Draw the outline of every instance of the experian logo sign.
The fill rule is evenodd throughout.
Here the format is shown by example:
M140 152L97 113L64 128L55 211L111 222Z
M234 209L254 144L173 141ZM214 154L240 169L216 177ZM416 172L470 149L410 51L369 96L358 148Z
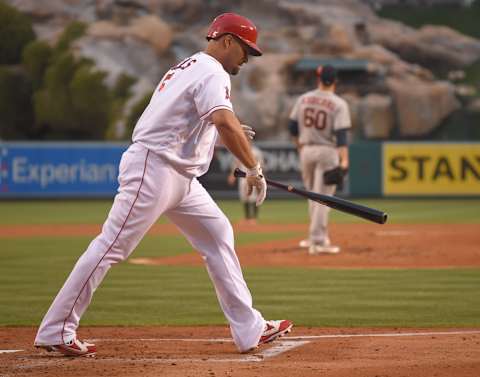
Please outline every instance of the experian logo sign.
M109 197L114 195L117 189L118 166L122 153L129 146L125 144L86 143L0 143L0 197L50 197L105 196Z
M12 162L12 184L39 184L42 189L46 188L52 185L59 184L86 183L91 184L107 182L113 181L116 177L117 173L117 166L109 163L103 164L88 163L82 159L77 163L67 164L66 163L54 164L49 163L45 164L37 164L24 157L15 157Z

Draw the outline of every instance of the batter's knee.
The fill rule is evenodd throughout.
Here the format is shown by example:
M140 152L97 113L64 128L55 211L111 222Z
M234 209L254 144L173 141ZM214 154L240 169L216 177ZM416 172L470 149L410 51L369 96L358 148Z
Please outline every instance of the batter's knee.
M216 226L218 227L218 234L221 235L222 239L233 244L234 236L233 228L230 222L226 216L222 216L224 217L219 218L218 223Z

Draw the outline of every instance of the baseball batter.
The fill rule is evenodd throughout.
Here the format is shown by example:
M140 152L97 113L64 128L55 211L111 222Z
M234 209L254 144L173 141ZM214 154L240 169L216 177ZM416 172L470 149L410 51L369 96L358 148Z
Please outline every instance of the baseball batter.
M257 190L257 205L263 204L266 194L266 183L260 166L253 155L245 135L233 111L230 95L230 75L237 75L242 64L248 62L249 55L259 56L263 53L256 44L257 30L252 21L233 13L226 13L217 17L210 26L207 36L208 44L205 51L194 54L169 70L158 84L149 104L140 118L133 133L133 143L122 156L119 168L119 188L111 209L100 233L91 243L80 258L43 319L34 343L38 347L72 356L93 356L96 352L96 345L77 339L77 327L95 292L112 265L127 259L151 226L163 213L175 224L195 248L201 252L211 279L214 285L220 305L229 323L233 339L239 351L244 352L270 341L290 331L292 324L289 320L265 321L260 312L252 307L252 298L243 276L234 248L234 235L229 221L196 178L206 172L211 161L216 140L219 136L223 143L247 168L248 191Z
M335 93L337 78L336 70L331 65L317 68L318 84L317 89L308 92L299 97L290 114L289 130L299 151L302 175L305 186L308 190L328 195L334 195L337 185L325 184L323 175L327 171L339 166L343 169L348 169L349 164L347 140L347 131L351 126L350 116L347 103ZM309 211L310 219L309 238L300 242L300 246L309 248L309 254L330 253L338 253L341 249L337 246L331 245L327 228L329 207L309 200Z

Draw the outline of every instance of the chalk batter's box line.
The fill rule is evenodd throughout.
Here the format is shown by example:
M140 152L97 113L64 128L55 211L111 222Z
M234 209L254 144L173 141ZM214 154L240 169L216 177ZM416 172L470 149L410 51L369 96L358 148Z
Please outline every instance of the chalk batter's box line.
M109 358L98 358L102 362L119 362L124 361L158 363L202 362L260 362L266 359L274 357L298 347L305 345L316 339L349 338L366 337L410 337L433 336L470 335L480 334L480 330L469 330L465 331L431 332L382 333L352 334L333 334L305 336L293 336L277 341L274 346L263 350L258 353L245 355L235 358L210 358L206 357L200 358L170 358L166 359L152 358L144 358L138 359L113 357ZM88 340L94 342L130 342L134 341L147 342L190 342L231 343L234 341L230 338L210 338L200 339L178 338L99 338ZM61 358L54 358L28 365L31 367L50 364L59 362ZM0 354L20 352L25 350L0 350Z
M433 332L416 332L394 333L383 333L351 334L335 334L295 336L289 336L282 339L285 340L291 341L302 340L310 340L330 338L344 338L367 337L401 337L424 336L436 336L459 335L465 335L480 334L480 330L466 330L464 331L455 331ZM195 342L216 342L220 343L227 342L233 342L232 338L117 338L98 338L94 339L90 339L87 341L96 342L124 342L133 341L156 342L168 342L172 341Z

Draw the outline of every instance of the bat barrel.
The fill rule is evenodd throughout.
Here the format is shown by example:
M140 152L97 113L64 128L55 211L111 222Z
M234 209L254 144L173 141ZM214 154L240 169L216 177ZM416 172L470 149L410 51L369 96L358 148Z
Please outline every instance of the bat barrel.
M267 179L265 180L271 186L290 192L294 193L303 197L323 204L331 208L363 218L379 224L383 224L386 223L388 216L385 212L345 200L338 197L320 194L300 189L278 182ZM245 177L246 173L237 168L234 172L234 177Z

